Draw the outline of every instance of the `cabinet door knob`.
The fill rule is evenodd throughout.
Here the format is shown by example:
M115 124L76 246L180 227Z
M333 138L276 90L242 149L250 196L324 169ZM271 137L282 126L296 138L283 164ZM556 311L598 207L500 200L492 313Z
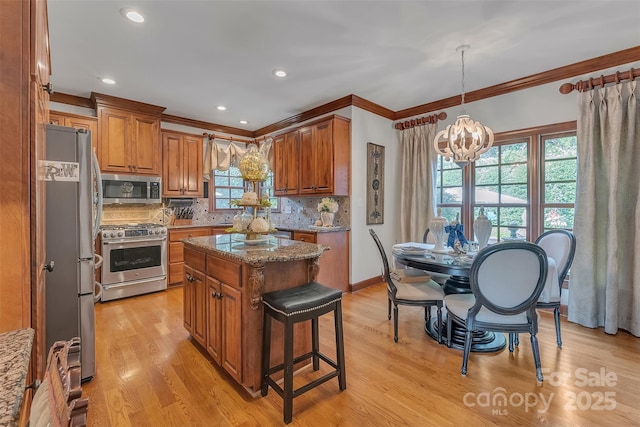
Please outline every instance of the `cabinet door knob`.
M43 266L43 270L45 270L48 272L52 272L54 271L55 263L53 260L51 261L50 261L46 264Z
M187 277L187 281L189 282L193 282L194 280L194 278L190 275L185 276Z
M42 85L42 89L47 92L47 93L51 95L54 92L52 83L50 82L45 85Z

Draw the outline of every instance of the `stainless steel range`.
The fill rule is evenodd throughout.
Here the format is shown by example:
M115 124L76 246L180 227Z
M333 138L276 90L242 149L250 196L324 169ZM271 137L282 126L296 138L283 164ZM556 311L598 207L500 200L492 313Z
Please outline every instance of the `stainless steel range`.
M151 292L167 289L167 227L157 224L142 224L106 225L101 226L102 253L104 259L102 269L102 302Z

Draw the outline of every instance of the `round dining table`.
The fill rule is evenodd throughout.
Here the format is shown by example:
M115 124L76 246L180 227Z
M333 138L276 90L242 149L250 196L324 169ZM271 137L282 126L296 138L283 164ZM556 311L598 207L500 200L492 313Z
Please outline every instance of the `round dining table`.
M450 276L444 284L443 289L446 295L450 294L471 293L469 278L473 258L472 254L455 254L451 252L438 253L433 251L433 244L411 243L394 245L392 253L395 259L399 264L425 271ZM493 352L503 349L507 343L504 334L485 331L473 333L471 351L478 352ZM463 326L453 322L452 329L451 346L458 349L464 349L465 331ZM437 320L432 317L432 321L425 323L425 330L432 338L437 340L439 327L442 327L442 335L446 341L447 333L445 319L442 326L437 324Z

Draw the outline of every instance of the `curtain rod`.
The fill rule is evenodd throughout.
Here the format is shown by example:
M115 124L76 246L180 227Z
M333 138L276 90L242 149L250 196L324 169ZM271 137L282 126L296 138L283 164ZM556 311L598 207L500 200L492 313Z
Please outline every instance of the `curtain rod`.
M560 93L564 94L568 94L575 90L582 92L593 89L597 86L603 86L608 83L614 83L618 84L622 80L632 80L637 77L640 77L640 70L634 70L634 68L630 68L628 72L622 72L616 71L615 73L605 76L602 75L598 78L590 78L586 80L579 81L575 84L567 83L562 84L559 89Z
M204 132L203 135L204 136L208 137L209 140L216 139L220 139L229 141L234 142L239 142L247 144L255 144L256 142L251 140L247 140L230 137L218 136L212 133L208 133Z
M445 112L435 113L435 114L405 121L403 122L399 122L394 125L394 128L399 130L411 128L422 125L427 124L437 123L438 120L444 120L447 118L447 114Z

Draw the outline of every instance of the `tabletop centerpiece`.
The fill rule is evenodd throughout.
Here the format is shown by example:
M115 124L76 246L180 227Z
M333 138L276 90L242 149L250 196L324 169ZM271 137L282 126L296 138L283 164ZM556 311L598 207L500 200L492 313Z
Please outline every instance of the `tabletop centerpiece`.
M321 219L323 227L329 227L333 225L334 217L335 213L337 212L339 207L338 203L335 199L328 197L324 197L318 204L317 209L320 214Z

